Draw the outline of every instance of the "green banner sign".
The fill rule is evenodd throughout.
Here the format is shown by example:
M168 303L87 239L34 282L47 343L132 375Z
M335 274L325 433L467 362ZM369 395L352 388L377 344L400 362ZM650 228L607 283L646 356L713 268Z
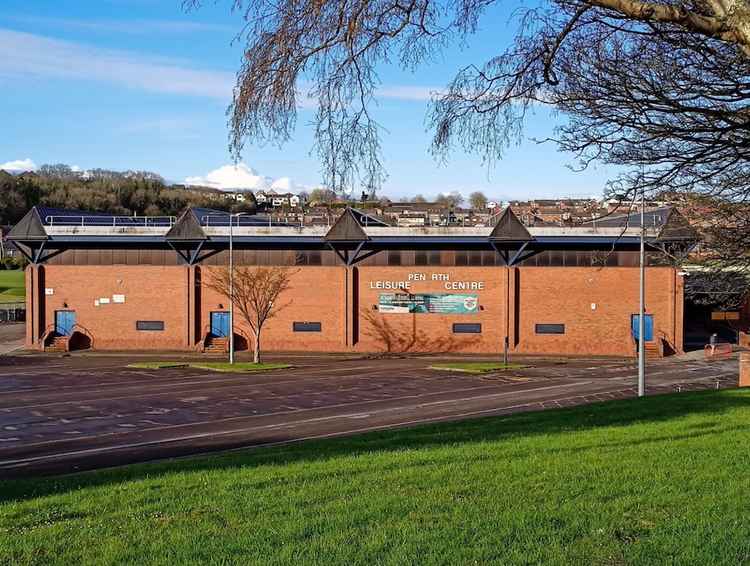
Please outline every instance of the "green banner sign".
M422 293L418 294L396 293L394 294L380 294L378 309L380 313L398 313L402 314L415 313L460 314L473 314L479 311L478 296L475 294L436 294Z

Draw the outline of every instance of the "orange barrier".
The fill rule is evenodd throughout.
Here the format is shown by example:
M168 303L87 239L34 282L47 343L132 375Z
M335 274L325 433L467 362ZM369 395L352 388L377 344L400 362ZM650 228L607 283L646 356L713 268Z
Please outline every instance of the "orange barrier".
M718 343L714 345L707 344L704 348L704 355L706 360L715 359L723 359L731 357L732 351L732 344L728 343Z

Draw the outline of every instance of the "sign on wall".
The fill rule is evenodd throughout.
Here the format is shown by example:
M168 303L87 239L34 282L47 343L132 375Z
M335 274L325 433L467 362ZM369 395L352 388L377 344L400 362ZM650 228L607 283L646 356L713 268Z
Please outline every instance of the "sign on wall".
M393 294L380 294L378 308L379 313L394 313L398 314L419 313L454 314L473 314L479 311L478 297L476 294L453 294L421 293L415 294L401 293Z
M713 311L711 314L711 320L740 320L740 315L739 311Z
M125 295L121 294L116 294L112 296L112 302L117 304L121 304L125 303Z

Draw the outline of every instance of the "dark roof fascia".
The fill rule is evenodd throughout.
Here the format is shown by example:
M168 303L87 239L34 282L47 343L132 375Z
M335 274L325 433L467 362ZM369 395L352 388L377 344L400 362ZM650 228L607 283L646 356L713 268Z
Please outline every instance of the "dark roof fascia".
M312 244L325 244L326 240L320 236L246 236L232 236L233 244L248 243L258 243L281 244L297 243ZM214 236L210 238L210 243L224 243L228 244L229 240L228 236Z
M114 236L94 235L78 235L68 236L63 235L59 236L50 237L49 241L52 246L57 243L66 244L86 244L109 243L125 243L123 244L138 243L167 244L167 240L162 236L128 236L118 235Z
M480 244L489 245L488 237L482 236L449 237L441 236L380 236L378 237L371 237L367 244L372 245L381 244L385 245L408 244Z
M562 237L556 236L540 236L535 238L534 243L552 245L562 245L571 244L578 245L582 244L586 245L597 244L615 245L622 244L639 244L640 238L636 236L609 236L605 237L601 236ZM646 242L653 241L649 237Z

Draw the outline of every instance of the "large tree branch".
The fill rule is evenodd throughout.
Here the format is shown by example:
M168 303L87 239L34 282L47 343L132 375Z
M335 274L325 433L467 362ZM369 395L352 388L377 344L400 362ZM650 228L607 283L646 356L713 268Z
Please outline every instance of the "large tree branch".
M713 16L704 15L683 6L662 4L635 0L585 0L588 5L614 11L632 20L644 22L656 22L666 24L672 24L702 35L735 44L741 47L746 54L750 54L750 35L744 25L737 21L720 14Z

